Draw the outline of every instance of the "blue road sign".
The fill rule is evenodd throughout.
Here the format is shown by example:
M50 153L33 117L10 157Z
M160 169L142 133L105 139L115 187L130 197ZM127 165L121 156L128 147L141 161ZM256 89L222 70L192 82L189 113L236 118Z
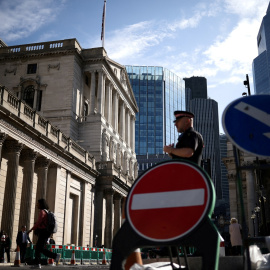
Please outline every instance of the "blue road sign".
M225 133L229 139L236 147L245 152L247 152L253 155L263 157L270 157L270 95L255 95L251 96L245 97L236 100L230 103L225 109L222 116L222 123Z

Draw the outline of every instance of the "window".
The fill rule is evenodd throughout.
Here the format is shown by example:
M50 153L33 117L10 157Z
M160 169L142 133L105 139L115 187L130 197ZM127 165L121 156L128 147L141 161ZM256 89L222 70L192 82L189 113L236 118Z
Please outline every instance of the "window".
M27 105L38 111L42 110L41 109L42 93L42 91L40 90L36 90L34 87L34 85L29 85L22 91L21 98ZM35 101L35 95L37 95L36 98L36 104Z
M28 74L35 74L37 70L37 64L28 64L27 73Z
M83 112L83 116L86 117L89 113L89 107L88 102L85 102L84 105Z
M34 102L34 100L35 90L33 85L29 85L31 86L27 86L23 91L22 100L23 100L27 103L26 104L33 108Z

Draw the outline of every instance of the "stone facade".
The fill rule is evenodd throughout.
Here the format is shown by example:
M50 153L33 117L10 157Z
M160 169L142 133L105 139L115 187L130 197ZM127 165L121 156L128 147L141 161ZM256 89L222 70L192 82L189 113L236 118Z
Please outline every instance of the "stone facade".
M233 146L231 142L227 142L227 157L222 159L228 171L229 190L230 208L230 217L236 217L241 224L242 217L242 213L240 200L240 196L242 193L244 209L244 213L250 236L269 235L270 231L270 200L269 202L270 194L270 186L269 182L270 176L270 165L269 167L270 159L268 158L262 159L236 150L239 156L239 177L237 173ZM260 212L258 212L255 222L251 218L252 214L256 206L259 206ZM240 180L241 185L238 184L238 180Z
M56 213L59 224L58 231L55 236L57 244L104 245L109 248L114 234L119 229L121 222L121 201L127 194L138 173L135 150L135 118L138 108L124 67L108 58L104 48L82 49L76 39L65 40L0 48L1 118L0 122L1 142L0 202L1 228L11 235L14 248L16 234L21 224L26 224L29 229L38 215L34 205L38 198L43 197L47 199L51 210Z

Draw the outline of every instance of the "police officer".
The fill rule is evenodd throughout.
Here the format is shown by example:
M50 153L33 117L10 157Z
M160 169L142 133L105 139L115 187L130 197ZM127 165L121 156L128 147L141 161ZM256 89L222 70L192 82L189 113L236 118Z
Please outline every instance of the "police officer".
M202 151L204 146L202 135L193 128L193 122L194 114L190 112L186 111L175 111L174 114L175 118L174 122L178 132L181 134L178 139L176 146L174 148L174 144L168 145L163 148L164 152L168 153L172 158L183 158L190 161L194 162L200 166L201 164Z

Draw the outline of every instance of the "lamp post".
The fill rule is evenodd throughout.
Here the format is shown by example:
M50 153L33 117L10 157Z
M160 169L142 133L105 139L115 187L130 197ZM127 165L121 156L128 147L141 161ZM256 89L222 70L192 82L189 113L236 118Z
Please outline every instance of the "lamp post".
M260 198L259 196L259 201L261 206L262 222L262 234L263 236L266 235L266 223L265 208L266 197L265 197L261 194Z
M253 236L255 237L256 236L255 231L255 220L256 216L253 210L251 216L251 217L253 225Z
M97 247L97 241L98 235L95 235L95 247Z
M251 94L250 90L249 77L247 73L246 75L246 80L244 81L243 82L244 85L248 88L248 96L252 95ZM246 96L247 94L247 93L243 93L242 95Z
M257 205L254 209L255 215L256 213L257 221L257 235L261 234L260 233L260 224L259 219L260 207L258 206Z

